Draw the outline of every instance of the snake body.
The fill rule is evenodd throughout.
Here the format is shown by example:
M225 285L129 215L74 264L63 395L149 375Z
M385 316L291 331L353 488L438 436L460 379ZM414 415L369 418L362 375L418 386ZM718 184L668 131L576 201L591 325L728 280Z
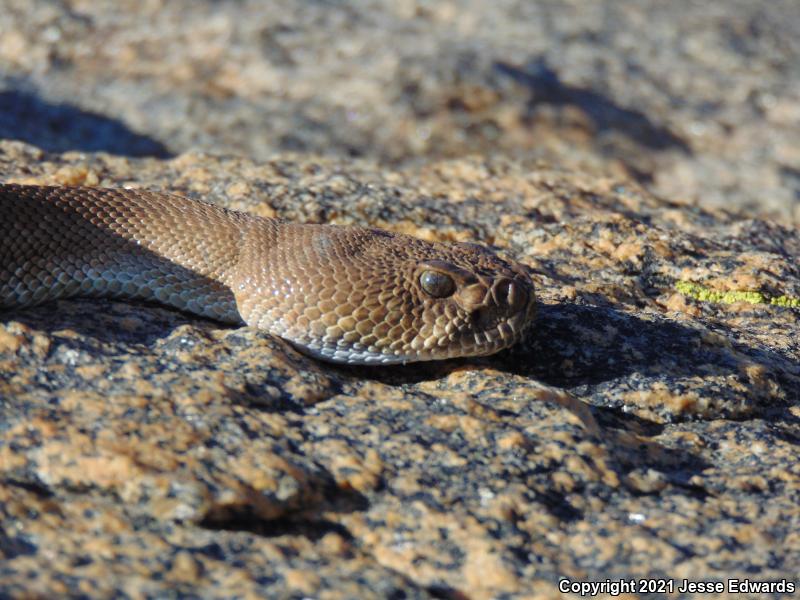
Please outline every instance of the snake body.
M516 342L534 317L534 286L524 268L476 245L429 243L407 235L360 227L290 223L226 209L213 204L167 194L128 189L35 186L0 184L0 308L24 307L67 297L108 297L153 301L223 322L256 326L283 338L309 354L328 361L359 364L396 363L491 354Z

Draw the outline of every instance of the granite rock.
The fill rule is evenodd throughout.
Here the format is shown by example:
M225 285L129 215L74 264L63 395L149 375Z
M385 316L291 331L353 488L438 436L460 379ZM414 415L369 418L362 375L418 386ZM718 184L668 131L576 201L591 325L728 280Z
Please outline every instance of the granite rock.
M0 15L0 181L42 184L145 187L212 201L230 208L302 222L370 225L431 239L479 241L528 265L540 300L536 326L521 344L494 357L390 368L338 367L317 362L261 331L223 325L153 305L79 299L0 313L0 597L439 598L553 598L561 577L577 582L633 579L795 581L800 570L800 232L799 5L794 0L667 3L650 0L328 2L5 0Z
M577 173L542 163L496 158L453 159L393 170L368 161L285 155L269 161L186 153L171 160L122 158L103 154L47 154L15 141L0 144L0 178L31 183L128 185L165 189L256 213L312 222L356 223L403 231L429 239L482 241L530 266L541 304L536 327L523 344L494 357L392 368L334 367L303 356L283 342L251 328L232 328L152 305L78 299L4 313L0 326L0 513L0 589L4 595L371 597L549 597L561 576L578 581L655 577L785 579L800 569L800 460L800 351L797 345L800 237L794 228L658 199L632 181Z

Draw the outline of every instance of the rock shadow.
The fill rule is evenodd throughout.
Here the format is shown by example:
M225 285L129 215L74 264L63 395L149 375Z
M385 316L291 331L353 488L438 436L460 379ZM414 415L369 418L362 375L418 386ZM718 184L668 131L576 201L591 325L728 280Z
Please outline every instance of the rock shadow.
M572 390L584 386L594 386L633 375L654 376L705 376L720 372L737 374L744 358L767 369L771 373L783 371L789 373L796 369L784 355L762 347L755 348L731 340L731 345L715 344L707 340L708 330L692 328L657 315L647 319L609 307L563 303L550 305L540 305L533 331L522 343L497 356L495 365L515 374L534 377L547 384Z
M343 490L336 486L332 475L326 470L322 469L319 478L320 484L324 489L323 497L273 519L266 519L255 515L245 506L233 511L221 518L206 518L196 523L200 527L215 531L241 531L268 538L289 535L299 535L316 542L329 533L336 533L347 540L352 540L353 536L345 526L335 521L321 516L325 513L347 514L366 511L369 506L368 498L356 490Z
M191 325L201 328L234 327L156 303L137 299L118 299L77 297L48 301L38 305L27 307L0 308L0 323L14 321L49 334L69 330L76 332L83 337L113 346L128 345L150 347L168 338L175 329L184 325ZM137 319L136 329L129 329L126 325L126 319ZM72 345L81 346L81 338L71 340Z
M753 387L745 369L751 365L763 368L766 376L786 392L786 398L800 397L800 370L784 355L763 347L752 347L723 332L721 336L731 343L715 343L709 339L709 331L704 328L694 328L654 314L647 319L609 307L562 303L553 305L540 305L536 321L531 331L523 341L512 348L493 356L388 367L334 367L350 376L377 380L390 385L412 384L441 378L458 369L480 365L536 380L544 384L568 391L581 398L600 396L612 399L605 405L592 404L592 410L601 422L634 424L643 432L654 432L660 425L625 410L625 392L652 390L653 383L662 382L674 387L676 393L696 391L735 403L741 401L742 391L720 381L734 382L743 389ZM750 410L719 410L718 418L747 418L753 413L786 412L778 403L749 398ZM693 418L664 414L666 420L684 420Z
M685 154L691 154L691 150L687 143L664 126L658 125L643 112L622 107L601 93L565 83L543 58L540 57L521 67L502 61L494 62L494 69L530 90L529 108L542 103L560 106L567 105L577 106L591 119L597 132L601 133L613 130L621 133L647 148L658 151L677 150Z
M171 154L167 147L160 141L132 130L121 121L64 103L50 103L34 94L17 90L0 91L0 138L20 140L34 145L48 152L60 153L68 151L105 152L123 156L169 158Z

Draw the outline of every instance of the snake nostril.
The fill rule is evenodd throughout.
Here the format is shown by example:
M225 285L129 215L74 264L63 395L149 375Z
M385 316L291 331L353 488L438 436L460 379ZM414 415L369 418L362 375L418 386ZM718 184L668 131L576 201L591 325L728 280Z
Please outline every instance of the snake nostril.
M507 306L512 311L517 311L524 305L527 300L527 294L519 283L509 279L501 279L494 287L493 294L498 304Z
M505 307L513 311L519 310L526 300L524 291L519 284L510 279L504 278L496 282L492 289L493 296L498 305Z
M492 295L496 303L502 306L507 303L511 281L504 278L495 283L492 289Z
M508 292L508 303L510 308L515 311L520 309L527 301L527 295L520 285L517 283L511 282Z

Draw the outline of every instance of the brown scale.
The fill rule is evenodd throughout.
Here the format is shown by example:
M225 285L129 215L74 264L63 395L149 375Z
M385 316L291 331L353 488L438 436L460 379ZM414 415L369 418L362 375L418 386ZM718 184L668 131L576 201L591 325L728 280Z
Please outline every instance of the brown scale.
M248 323L282 337L308 353L327 360L361 364L406 362L491 354L516 342L534 317L534 286L522 266L501 259L486 249L470 244L434 244L404 235L366 228L294 224L233 211L172 195L134 190L0 185L0 308L27 306L65 297L96 296L149 300L229 323Z

